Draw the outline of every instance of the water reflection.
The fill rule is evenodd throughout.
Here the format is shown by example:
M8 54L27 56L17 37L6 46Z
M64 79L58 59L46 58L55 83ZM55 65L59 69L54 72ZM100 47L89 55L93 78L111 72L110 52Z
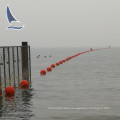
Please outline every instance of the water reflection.
M0 118L2 116L1 112L2 104L2 96L0 96Z
M24 89L16 89L16 93L15 97L2 97L1 95L0 100L0 119L16 119L18 120L22 118L23 119L27 120L32 119L30 118L34 116L34 115L31 109L33 105L31 99L32 97L33 99L33 90L34 89L30 88L26 90Z

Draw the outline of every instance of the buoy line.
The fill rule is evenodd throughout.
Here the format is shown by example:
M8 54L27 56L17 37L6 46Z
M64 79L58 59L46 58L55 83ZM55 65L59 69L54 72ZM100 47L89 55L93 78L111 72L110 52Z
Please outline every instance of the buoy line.
M53 68L55 68L55 66L59 66L59 65L64 63L72 59L73 58L74 58L82 54L95 51L100 50L106 49L110 49L110 45L108 48L104 48L94 49L91 48L90 50L84 51L76 54L68 57L62 60L59 60L61 61L54 63L56 64L51 64L51 67L47 67L47 70L44 69L40 71L41 76L42 75L46 75L46 70L48 72L52 71Z
M73 58L85 53L99 50L105 49L109 49L111 47L107 48L93 49L91 48L90 50L78 53L72 56L70 56L62 60L59 60L61 61L54 63L56 64L51 64L51 66L47 67L47 70L44 70L44 69L40 71L41 76L42 75L46 75L46 71L49 72L51 72L53 68L57 67L55 66L59 66L59 65L64 63L72 59ZM2 96L14 97L13 96L15 95L15 87L13 86L9 86L5 88L5 95ZM29 82L26 80L22 80L20 83L19 87L23 89L28 89L29 85Z

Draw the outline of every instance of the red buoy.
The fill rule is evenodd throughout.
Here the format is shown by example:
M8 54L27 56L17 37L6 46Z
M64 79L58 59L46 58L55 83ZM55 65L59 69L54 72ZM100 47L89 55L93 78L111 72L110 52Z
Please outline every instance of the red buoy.
M53 64L50 65L52 66L50 67L55 68L55 65Z
M42 75L46 75L46 70L41 70L40 73Z
M69 57L65 59L67 61L71 59L73 57Z
M52 68L51 67L47 67L47 71L52 71Z
M59 63L57 61L56 66L59 66Z
M67 57L65 60L66 61L68 61Z
M62 62L65 62L65 60L62 60Z
M8 87L6 87L5 92L6 96L14 96L15 92L15 91L14 87L10 86Z
M30 85L29 84L27 80L23 80L20 82L20 86L24 88L26 88Z
M62 64L64 62L60 61L59 60L59 64Z

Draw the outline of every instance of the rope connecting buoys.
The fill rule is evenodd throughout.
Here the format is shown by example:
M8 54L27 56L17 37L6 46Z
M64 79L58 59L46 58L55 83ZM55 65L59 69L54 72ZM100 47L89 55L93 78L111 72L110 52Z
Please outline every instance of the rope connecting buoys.
M8 86L7 88L6 86L5 92L6 96L14 96L15 95L15 91L14 87L10 86Z
M53 70L52 69L51 67L47 67L47 70L48 72Z
M44 69L40 71L41 76L42 75L46 75L46 69L45 71Z

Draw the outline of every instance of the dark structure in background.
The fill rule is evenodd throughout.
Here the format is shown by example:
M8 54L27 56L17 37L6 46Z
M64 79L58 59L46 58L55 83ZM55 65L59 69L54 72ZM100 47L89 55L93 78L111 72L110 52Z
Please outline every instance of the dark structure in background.
M20 81L24 79L25 80L31 81L31 64L30 51L30 47L27 42L22 42L22 46L6 46L0 47L0 91L4 90L7 86L13 86L18 87L20 82Z
M31 72L30 69L31 71L30 67L31 69L30 64L30 45L29 47L27 42L22 42L22 79L25 80L29 80L31 77L29 73L31 73Z

